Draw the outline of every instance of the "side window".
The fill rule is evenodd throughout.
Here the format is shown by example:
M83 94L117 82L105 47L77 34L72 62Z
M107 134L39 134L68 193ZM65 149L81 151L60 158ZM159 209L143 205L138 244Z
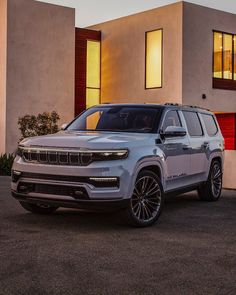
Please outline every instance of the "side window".
M173 126L180 127L182 126L180 120L179 116L177 112L178 111L168 111L166 115L164 120L163 127L163 131L165 131L168 126Z
M202 117L207 131L207 133L209 136L213 136L217 134L218 132L218 128L215 121L214 117L211 115L205 114L201 114Z
M203 136L203 131L200 120L197 113L196 112L184 111L183 110L183 114L186 122L189 135L194 137L195 136Z

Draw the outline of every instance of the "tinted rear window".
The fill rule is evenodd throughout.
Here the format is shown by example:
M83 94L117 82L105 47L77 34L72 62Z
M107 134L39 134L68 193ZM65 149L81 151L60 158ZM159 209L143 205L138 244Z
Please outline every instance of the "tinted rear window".
M199 117L198 118L198 114L196 112L184 111L183 110L183 114L187 125L188 132L190 136L203 136L203 132Z
M208 114L201 114L202 117L207 131L207 133L209 136L213 136L217 134L218 130L218 128L215 120L213 116Z

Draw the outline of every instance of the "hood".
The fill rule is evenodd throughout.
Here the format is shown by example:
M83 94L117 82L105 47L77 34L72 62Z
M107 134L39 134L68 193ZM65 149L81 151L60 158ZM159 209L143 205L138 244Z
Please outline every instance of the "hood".
M59 131L61 132L51 135L43 136L28 138L22 141L20 144L26 146L34 146L49 147L72 148L99 149L108 149L127 148L131 146L143 145L147 144L147 140L150 138L151 134L137 133L121 133L117 132L113 133L109 132L85 132Z

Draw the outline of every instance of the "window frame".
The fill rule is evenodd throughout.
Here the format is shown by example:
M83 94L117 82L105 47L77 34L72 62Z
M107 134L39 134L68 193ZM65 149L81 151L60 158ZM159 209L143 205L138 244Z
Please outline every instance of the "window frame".
M212 63L212 70L213 88L215 89L234 90L236 90L236 80L234 79L234 75L236 75L235 57L234 57L236 53L236 34L218 30L213 30L213 44ZM231 35L232 37L232 79L230 79L224 78L224 35ZM215 33L223 34L222 35L222 47L223 45L222 54L222 78L218 78L214 77L214 60L215 62L214 56L215 52L214 51L215 45L214 47L215 41Z
M144 85L144 89L146 90L159 89L163 88L163 60L164 56L163 52L164 46L164 32L163 28L158 28L156 29L150 30L145 32L145 72ZM148 33L151 33L156 31L160 31L162 32L161 37L161 49L162 47L161 54L161 86L157 87L147 87L147 37Z
M182 110L183 117L185 121L187 132L189 136L189 137L194 138L203 138L205 135L204 129L202 123L201 119L199 115L199 112L195 111L187 110ZM188 125L186 119L184 115L185 112L194 113L196 114L199 121L202 132L202 135L190 135Z

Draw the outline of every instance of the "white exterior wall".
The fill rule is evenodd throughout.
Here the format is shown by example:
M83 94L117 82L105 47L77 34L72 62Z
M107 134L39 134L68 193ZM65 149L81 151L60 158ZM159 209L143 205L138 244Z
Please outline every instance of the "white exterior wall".
M14 152L20 136L19 128L17 124L18 118L28 114L36 114L46 111L50 112L54 110L57 111L61 118L61 122L67 122L73 119L74 115L74 78L75 56L75 10L70 8L29 0L8 0L7 15L7 69L6 92L6 104L5 108L6 120L6 125L5 132L6 140L5 149L0 151ZM1 139L4 134L1 130Z
M89 29L98 30L102 30L102 73L101 90L102 102L111 102L118 103L122 102L139 103L147 103L182 102L182 35L183 3L179 2L174 4L136 14L89 27ZM163 83L162 88L154 89L145 89L145 32L163 28Z
M184 35L183 52L183 103L186 104L201 106L216 112L236 112L236 91L215 89L212 88L213 80L212 76L213 68L213 30L217 30L236 34L236 15L209 8L184 2L183 25L183 37ZM201 95L206 93L207 99L203 100Z
M224 188L232 189L236 189L236 174L235 170L236 164L236 151L226 151L225 154L225 160L224 171L223 184Z

